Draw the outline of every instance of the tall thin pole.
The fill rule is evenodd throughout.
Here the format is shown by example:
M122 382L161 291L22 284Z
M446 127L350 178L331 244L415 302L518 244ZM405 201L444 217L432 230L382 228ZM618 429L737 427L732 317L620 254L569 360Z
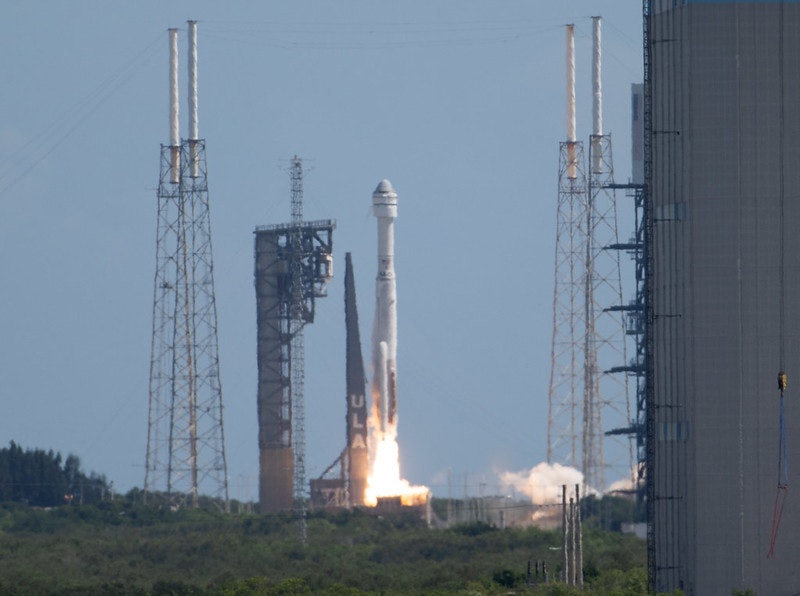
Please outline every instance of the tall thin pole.
M569 522L569 536L570 574L569 584L574 586L576 583L576 576L575 553L576 547L575 524L575 505L573 497L569 497L569 508L568 512Z
M176 184L179 182L180 170L180 145L179 122L179 103L178 80L178 30L174 28L168 29L169 37L170 60L169 73L169 104L170 148L170 174L169 179L172 184Z
M577 586L582 589L583 585L583 563L582 540L581 511L580 513L580 485L575 483L575 501L576 505L575 510L574 525L574 529L576 537L576 558L575 569L577 577Z
M601 174L603 163L602 146L600 137L603 133L602 110L601 43L601 16L592 16L593 26L593 49L592 72L593 102L593 125L592 150L592 175Z
M563 570L563 579L564 583L569 583L570 574L568 537L569 537L568 517L567 508L567 487L566 484L562 486L562 542L563 560L562 564Z
M197 160L197 142L199 138L198 111L198 89L197 66L197 22L191 20L187 22L188 26L188 68L189 134L190 162L190 176L195 179L199 173L199 168Z
M566 89L566 94L567 100L566 105L567 145L567 177L572 180L577 179L577 158L575 148L576 138L576 117L575 94L575 57L574 34L574 25L570 24L566 26L566 66L567 70Z

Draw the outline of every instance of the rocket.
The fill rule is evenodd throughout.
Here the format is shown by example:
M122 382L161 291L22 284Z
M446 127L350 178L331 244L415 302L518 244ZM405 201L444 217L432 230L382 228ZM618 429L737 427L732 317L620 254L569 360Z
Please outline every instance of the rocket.
M394 220L397 215L397 194L388 180L384 179L378 185L373 194L373 213L377 219L378 237L378 269L376 281L376 303L372 342L372 357L373 371L371 384L373 423L381 437L395 438L397 418L396 373L397 323L396 298L396 283L394 267Z
M350 505L363 507L369 472L366 391L366 379L362 355L357 313L355 282L351 255L348 251L345 256L345 310L346 332L346 374L347 396L347 444Z

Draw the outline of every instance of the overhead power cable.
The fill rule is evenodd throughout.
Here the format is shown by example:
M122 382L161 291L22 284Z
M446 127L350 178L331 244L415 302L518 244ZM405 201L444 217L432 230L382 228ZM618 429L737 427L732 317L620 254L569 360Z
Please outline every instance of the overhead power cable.
M36 167L54 152L75 132L104 104L129 82L136 74L160 52L164 34L160 33L157 37L106 78L94 89L56 117L43 129L24 144L12 155L0 160L0 195L5 194L36 169ZM13 172L18 163L22 170Z

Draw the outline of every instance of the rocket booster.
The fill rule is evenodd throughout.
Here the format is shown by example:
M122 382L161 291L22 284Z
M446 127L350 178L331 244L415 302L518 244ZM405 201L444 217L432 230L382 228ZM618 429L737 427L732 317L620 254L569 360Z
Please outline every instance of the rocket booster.
M371 386L373 401L373 411L383 436L396 437L397 409L396 382L397 315L396 310L396 284L394 266L394 244L393 227L397 212L397 195L389 181L384 179L379 184L373 194L373 213L377 219L378 229L378 270L376 282L376 304L372 343L372 354L373 372Z

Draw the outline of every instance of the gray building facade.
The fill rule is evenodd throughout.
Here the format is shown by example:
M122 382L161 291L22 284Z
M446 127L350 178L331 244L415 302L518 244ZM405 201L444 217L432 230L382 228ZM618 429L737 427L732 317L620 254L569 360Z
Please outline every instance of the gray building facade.
M800 498L792 483L800 484L800 1L651 0L646 5L646 106L647 115L645 181L648 186L650 271L650 462L650 569L656 591L684 590L687 595L730 595L735 589L773 595L800 593ZM782 370L789 376L785 397L785 434L781 429L781 400L777 377ZM785 459L780 461L782 434L785 438Z

